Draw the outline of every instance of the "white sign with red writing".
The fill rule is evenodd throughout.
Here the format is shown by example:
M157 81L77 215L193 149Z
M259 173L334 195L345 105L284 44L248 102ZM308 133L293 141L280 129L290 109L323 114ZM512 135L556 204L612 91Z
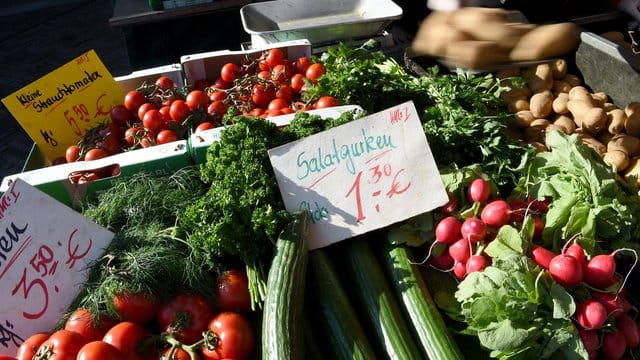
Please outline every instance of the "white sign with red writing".
M14 354L20 344L33 333L52 330L80 290L87 277L90 263L99 258L113 237L112 233L22 180L16 179L11 186L0 199L0 286L3 290L3 298L0 302L0 353Z
M413 102L408 102L268 151L286 208L290 212L307 209L313 221L310 245L311 249L323 247L341 240L395 223L434 209L446 203L448 198Z

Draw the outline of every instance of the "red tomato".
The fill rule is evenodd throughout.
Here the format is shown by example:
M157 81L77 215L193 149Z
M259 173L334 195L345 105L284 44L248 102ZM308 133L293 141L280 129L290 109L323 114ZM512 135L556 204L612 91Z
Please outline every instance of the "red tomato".
M270 101L267 107L267 111L279 110L282 108L288 107L289 103L283 99L281 98L274 98L274 99Z
M164 144L180 140L178 135L174 130L166 129L161 131L156 135L156 144Z
M105 150L98 148L93 148L86 152L84 156L84 160L87 161L95 160L103 158L109 156L109 152L108 154Z
M289 114L295 112L293 111L295 110L290 107L285 107L278 110L283 114Z
M230 62L231 63L226 63L221 69L220 77L225 81L228 82L232 82L237 79L239 70L240 70L239 66L237 64Z
M183 100L175 100L170 107L170 115L171 119L177 122L182 123L190 115L191 109L187 103Z
M45 358L51 360L58 360L75 359L79 350L86 342L83 336L75 332L63 329L55 332L46 340L40 346L37 353L42 354L46 353L50 355Z
M294 71L297 74L305 75L307 70L311 63L311 60L307 57L303 56L294 61L293 65Z
M211 301L201 294L197 293L191 294L179 294L167 303L162 305L159 310L157 319L161 329L170 334L172 334L180 341L188 345L192 344L202 338L202 332L206 330L209 322L215 312Z
M109 134L105 138L102 142L100 148L104 150L109 154L116 154L116 153L120 152L121 148L120 139L121 139L120 134L114 132Z
M86 309L81 308L74 311L65 323L64 329L76 332L83 336L87 342L98 340L101 340L107 331L116 322L104 316L97 318Z
M257 74L258 78L263 79L261 80L269 81L271 78L271 72L267 70L262 70L264 71L261 71Z
M161 76L156 80L155 85L164 90L170 89L174 87L175 85L174 81L170 78L166 76Z
M121 320L133 322L143 325L155 318L159 306L157 301L153 297L142 292L120 292L114 296L113 301L114 308L120 316Z
M66 162L69 163L74 162L78 160L80 156L80 149L78 145L71 145L66 149L65 156Z
M193 359L187 351L181 348L174 348L172 353L172 348L167 348L161 352L161 360L197 360L201 359L200 355L196 352L193 353Z
M338 102L336 98L331 96L322 96L316 101L315 106L315 108L318 109L336 106L338 105Z
M206 343L202 350L203 358L209 360L231 359L238 360L248 359L251 355L255 346L255 337L250 322L243 316L235 312L221 312L214 317L209 323L208 328L217 338L215 345Z
M159 111L161 113L165 126L168 126L172 120L170 114L170 105L165 105L160 108Z
M153 132L156 132L160 130L164 127L164 122L162 114L157 110L153 109L148 111L147 111L142 119L142 122L145 128L146 128Z
M285 100L287 102L291 102L293 99L294 95L294 91L291 86L283 84L278 88L278 89L275 94L275 97L278 98Z
M210 101L223 100L227 98L228 97L228 93L226 91L216 90L215 90L209 95L210 99Z
M265 71L270 72L271 69L269 65L266 61L266 60L263 59L258 62L258 67L259 71Z
M204 79L200 79L202 80L197 80L194 84L194 89L202 90L204 91L209 85L209 84L208 80Z
M274 82L279 83L284 83L288 81L291 77L292 75L292 70L290 66L287 66L284 64L274 66L271 73L271 78Z
M129 128L125 131L124 137L126 142L129 146L134 146L139 144L141 140L150 136L151 132L143 127L137 126Z
M224 311L231 311L246 312L251 311L251 296L249 292L249 281L247 278L247 273L241 270L233 269L226 271L219 276L216 286L216 298L219 308Z
M213 123L206 121L201 123L195 128L195 133L209 129L215 128L216 127Z
M290 83L291 85L290 86L294 92L299 93L301 92L301 90L305 84L304 81L305 76L301 74L294 74L291 79Z
M86 344L80 349L77 355L77 360L120 360L124 357L121 351L114 346L98 339L97 341L93 341Z
M122 127L127 126L128 122L133 118L132 112L128 110L123 104L119 105L113 106L110 112L110 117L112 122L117 124L117 125Z
M133 113L137 113L139 107L146 102L147 102L146 98L143 93L136 90L130 90L125 96L124 105L129 111Z
M154 350L149 341L150 333L141 325L127 321L123 321L112 327L105 335L103 341L114 346L116 348L124 355L120 359L131 360L141 360L148 359Z
M192 90L187 94L186 101L187 104L191 110L198 108L206 109L209 102L209 98L204 91L200 90Z
M215 100L208 105L207 112L210 115L217 115L221 117L225 115L228 109L227 105L222 101L220 100Z
M264 113L264 109L260 108L253 108L252 110L248 112L249 117L250 116L254 116L257 117L262 115Z
M32 360L34 356L41 344L49 338L51 334L49 333L43 332L41 333L36 333L27 338L19 347L16 354L16 359L21 360Z
M313 82L317 81L319 78L325 74L325 68L323 64L319 63L312 63L308 68L305 74L305 77Z
M147 102L143 104L138 108L137 115L138 119L142 120L145 114L150 110L157 109L157 108L154 104Z
M272 69L276 66L284 63L285 58L284 54L282 50L278 48L274 48L269 50L266 56L265 61L271 70Z
M273 98L274 94L270 87L266 87L261 84L257 84L253 86L252 93L252 102L259 107L266 108L268 104Z
M228 89L232 87L233 83L224 81L221 77L217 78L213 85L214 88L216 89L220 89L224 90Z

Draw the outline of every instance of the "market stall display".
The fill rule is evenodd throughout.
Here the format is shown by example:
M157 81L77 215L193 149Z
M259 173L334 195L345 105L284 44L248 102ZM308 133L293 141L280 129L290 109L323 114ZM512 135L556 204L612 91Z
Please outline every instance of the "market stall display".
M184 126L186 130L166 145L185 143L188 163L163 175L137 170L124 177L106 173L108 185L80 201L76 211L115 234L72 306L48 334L25 334L16 358L61 356L65 350L81 356L155 358L169 359L396 358L405 359L514 358L617 359L638 357L637 291L634 280L640 240L637 161L640 151L637 128L638 103L615 105L604 91L591 87L573 70L572 45L559 52L535 58L536 63L500 63L500 69L485 71L431 66L418 76L368 42L361 46L334 45L318 56L311 56L310 43L273 43L263 49L237 53L225 51L184 56L174 78L166 77L172 66L119 79L130 86L122 103L123 127L137 126L145 132ZM334 152L323 155L318 139L315 157L304 164L320 177L303 191L317 192L317 183L334 172L330 166L356 164L353 158L368 153L364 167L353 168L341 197L353 198L353 208L341 208L338 216L362 227L388 206L404 207L388 199L417 202L430 200L401 198L409 184L395 162L379 160L401 146L384 136L374 137L363 124L354 135L343 131L360 122L374 122L378 115L392 126L416 120L439 171L434 180L447 194L432 210L353 236L330 245L312 248L314 228L332 217L319 201L288 211L281 186L283 166L271 158L279 147L333 131L355 138L351 145L340 145L338 134L333 139ZM144 119L151 110L141 111L144 102L169 107L168 118L156 127ZM94 161L103 161L164 145L144 146L142 137L127 146L120 138L123 152ZM366 193L364 184L376 184L387 179L390 187ZM50 168L61 169L83 163L80 156ZM183 117L172 113L173 106L185 102ZM197 153L192 149L197 137L207 139ZM76 321L95 319L78 331ZM194 92L204 95L201 102L188 97ZM212 128L196 132L197 126L208 122ZM426 191L436 198L437 186ZM149 136L148 145L161 142ZM362 204L373 206L367 214Z

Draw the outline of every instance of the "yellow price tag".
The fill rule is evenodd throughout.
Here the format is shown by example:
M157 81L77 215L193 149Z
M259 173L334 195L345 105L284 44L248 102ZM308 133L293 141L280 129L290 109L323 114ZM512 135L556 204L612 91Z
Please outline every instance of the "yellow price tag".
M3 103L47 158L51 160L64 156L67 147L78 142L88 130L102 123L110 122L110 111L113 106L123 103L124 93L97 55L94 50L90 50L34 82L2 99Z

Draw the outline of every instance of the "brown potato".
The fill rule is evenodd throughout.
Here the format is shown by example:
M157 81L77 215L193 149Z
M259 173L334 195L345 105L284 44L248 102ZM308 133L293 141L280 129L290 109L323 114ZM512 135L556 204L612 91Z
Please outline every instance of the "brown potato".
M603 105L603 109L607 112L612 111L610 110L618 109L618 108L615 104L608 102L607 102Z
M620 134L613 137L607 144L607 151L612 151L616 150L621 151L628 155L630 157L640 155L640 138L624 134Z
M607 129L609 133L614 134L619 134L625 131L625 124L627 117L624 110L617 108L607 112Z
M574 23L568 21L563 23L558 23L538 26L522 36L509 55L510 59L514 61L527 61L548 59L560 56L573 51L578 45L580 38L580 28Z
M514 114L512 118L512 122L511 122L513 126L520 129L524 129L528 128L535 118L530 110L524 110L518 112Z
M554 79L558 80L562 79L566 76L568 67L567 61L564 59L557 59L551 63L551 67L553 76Z
M526 110L530 110L530 103L528 99L526 98L520 98L512 101L507 104L507 108L510 113L515 113L519 111Z
M630 160L629 156L625 153L621 151L615 150L613 151L609 151L604 154L603 158L604 162L614 167L615 171L623 171L629 166Z
M625 111L626 119L624 125L626 133L633 136L640 137L640 111L630 112Z
M531 111L534 117L539 118L544 118L548 116L552 110L553 96L549 90L546 90L535 94L530 98L529 105Z
M553 101L552 104L552 110L557 114L567 114L569 111L567 107L567 103L569 99L569 97L567 93L559 93Z
M576 125L572 118L568 116L564 115L558 115L553 122L554 125L558 127L566 134L571 134L575 132L576 130Z
M601 108L596 107L584 100L579 99L577 100L569 100L567 103L567 107L571 113L576 124L592 134L596 134L605 127L607 118L605 111Z
M531 89L532 93L537 93L552 89L553 85L553 80L552 71L550 65L546 63L544 63L528 69L523 72L523 76L527 82L528 87Z
M582 85L582 81L577 75L571 74L567 74L562 80L566 82L573 87L580 86Z
M571 87L567 82L560 80L555 80L553 83L552 90L554 94L564 93L568 93L570 91Z
M582 143L590 147L596 151L602 158L607 151L607 147L595 138L591 136L584 134L581 137L581 139Z
M490 41L476 40L462 40L450 42L447 46L445 56L448 62L458 67L469 69L484 69L491 66L505 62L507 59L507 53L494 42Z
M603 92L598 92L591 94L595 106L597 106L603 108L605 103L607 103L609 99L607 94Z
M626 105L624 110L627 115L628 116L635 112L640 112L640 103L639 101L635 101L628 104Z
M638 157L634 157L630 159L630 162L628 166L625 170L624 173L624 177L628 180L632 179L633 177L636 181L638 186L640 186L640 158Z

